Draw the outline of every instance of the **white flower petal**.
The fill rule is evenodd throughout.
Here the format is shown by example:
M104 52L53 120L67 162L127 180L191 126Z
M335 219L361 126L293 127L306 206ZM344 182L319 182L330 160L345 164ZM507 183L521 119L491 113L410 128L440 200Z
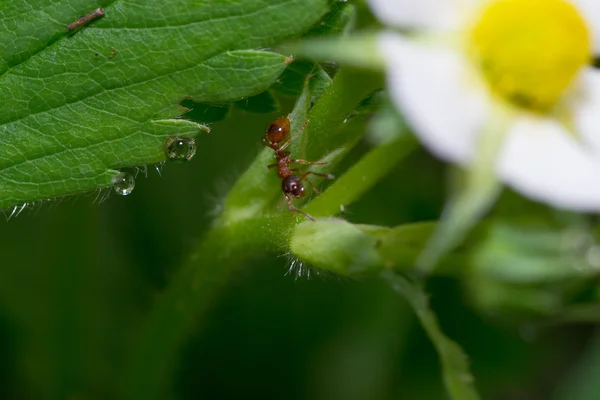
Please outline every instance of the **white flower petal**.
M523 116L517 119L507 135L497 163L498 173L504 182L526 196L549 204L556 207L580 211L600 211L600 160L592 154L556 120L528 116Z
M591 152L594 152L600 160L600 70L589 68L582 72L579 85L582 93L575 104L572 105L574 122L577 133L584 145L589 146Z
M368 1L373 12L382 23L398 27L438 30L451 29L460 26L460 22L463 11L465 7L465 2L470 3L474 0L368 0Z
M591 32L593 43L593 49L596 55L600 54L600 0L570 0L570 2L578 8L582 16L586 21Z
M476 138L489 114L491 100L481 84L469 74L470 68L468 61L462 57L460 52L447 47L439 47L412 42L392 33L380 35L379 46L387 65L387 83L389 92L394 102L412 126L417 136L435 153L442 158L459 163L468 163L474 152Z

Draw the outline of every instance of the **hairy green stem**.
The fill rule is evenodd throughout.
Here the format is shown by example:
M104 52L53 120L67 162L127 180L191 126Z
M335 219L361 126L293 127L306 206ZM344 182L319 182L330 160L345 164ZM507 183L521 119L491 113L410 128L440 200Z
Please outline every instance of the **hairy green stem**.
M337 74L332 83L310 111L308 117L311 122L307 127L305 133L302 137L304 153L301 155L307 159L318 159L326 152L331 151L348 143L348 138L338 134L342 125L361 101L383 86L383 82L381 76L363 71L355 70L351 68L343 68Z
M228 279L239 263L253 254L269 251L286 251L289 245L289 237L295 218L289 213L271 217L261 215L261 211L250 206L249 212L231 213L226 209L222 217L211 229L193 251L189 260L176 274L151 314L145 328L141 334L138 348L134 351L132 363L127 383L127 399L149 400L163 397L176 361L178 352L196 320L211 304L221 287ZM364 72L349 70L341 70L310 112L310 140L306 143L310 153L314 152L320 155L345 144L350 139L339 134L339 127L364 98L380 87L380 79ZM274 193L253 188L265 182L263 177L270 173L259 155L260 166L251 166L255 173L243 175L226 200L226 206L243 207L243 203L261 202L272 198ZM232 194L237 201L230 200Z
M357 132L345 130L344 121L356 108L359 103L381 86L381 78L371 73L341 69L310 111L308 110L311 97L310 86L306 85L305 89L298 101L294 110L290 115L292 122L292 132L296 132L308 118L310 122L304 129L300 140L292 142L289 149L295 157L312 161L319 160L326 154L356 142L358 137L365 131ZM266 166L273 162L273 151L265 148L255 159L232 188L225 201L224 217L230 221L251 217L270 209L276 201L281 199L281 182L274 171L268 171Z

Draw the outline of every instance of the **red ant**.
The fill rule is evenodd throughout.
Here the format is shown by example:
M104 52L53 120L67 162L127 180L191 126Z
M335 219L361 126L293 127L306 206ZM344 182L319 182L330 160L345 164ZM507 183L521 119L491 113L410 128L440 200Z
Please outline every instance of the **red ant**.
M308 119L294 135L281 145L288 137L290 132L290 120L286 117L280 117L271 123L266 132L263 142L264 145L274 150L274 155L278 162L268 165L268 169L277 168L279 178L282 179L282 193L292 212L299 212L309 219L315 221L313 217L306 213L298 209L293 205L291 197L300 198L305 196L305 189L301 181L305 180L309 183L315 193L319 193L318 191L306 177L311 174L324 177L326 179L332 179L335 177L330 174L323 174L310 171L305 172L300 176L293 174L302 172L297 168L290 168L290 164L319 165L324 165L328 162L311 162L299 159L291 159L291 153L285 150L290 144L304 129L309 122Z

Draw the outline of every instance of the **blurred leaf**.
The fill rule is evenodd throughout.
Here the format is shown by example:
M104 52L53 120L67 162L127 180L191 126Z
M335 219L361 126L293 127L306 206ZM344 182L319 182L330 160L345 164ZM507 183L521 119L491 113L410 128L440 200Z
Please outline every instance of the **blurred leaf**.
M235 103L236 107L237 107L248 112L257 113L271 113L278 110L279 106L278 102L271 93L270 91L265 91L260 94L243 99L240 100Z
M536 318L554 317L560 313L564 306L563 291L560 287L535 287L519 285L513 285L474 275L467 280L468 286L471 292L469 296L473 304L486 314L493 315L497 318L503 317L510 320L511 324L530 322Z
M64 27L97 7L97 1L76 1L48 4L39 0L7 9L0 21L0 74L0 92L5 103L0 114L0 209L16 204L109 186L122 167L164 161L163 142L168 135L195 136L203 128L185 120L170 126L157 126L153 121L171 119L181 114L180 101L186 98L201 102L228 102L266 90L286 67L286 58L278 54L247 49L271 47L283 39L303 32L328 10L327 0L247 0L233 3L225 0L206 2L147 0L135 0L105 6L105 16L72 33Z
M581 220L574 224L569 220L566 226L561 225L555 226L555 221L530 219L520 221L492 220L484 230L478 229L480 239L469 257L468 281L472 300L483 312L514 321L541 320L545 323L555 324L559 321L593 321L597 319L598 300L590 286L600 275L600 249L587 224L581 224Z
M399 271L414 270L416 259L426 244L429 237L436 227L438 222L423 222L425 223L405 224L392 228L379 226L367 225L359 225L359 228L377 240L377 248L381 255L384 266L388 268L393 268ZM441 272L445 272L445 268L440 268ZM459 267L464 266L459 261ZM444 262L449 261L445 257ZM458 259L463 260L460 256Z
M383 278L390 284L393 289L406 298L413 308L422 326L437 350L441 362L445 385L448 392L453 400L476 400L480 398L474 386L474 379L470 371L467 357L459 346L447 337L440 329L436 316L429 306L429 302L426 294L418 283L412 282L391 270L387 270L382 273Z
M565 282L566 280L580 279L591 276L598 276L597 266L589 264L589 253L597 251L592 236L583 232L566 232L540 228L534 229L508 225L504 223L496 223L490 226L487 238L474 252L472 262L476 274L492 280L521 284L537 284Z

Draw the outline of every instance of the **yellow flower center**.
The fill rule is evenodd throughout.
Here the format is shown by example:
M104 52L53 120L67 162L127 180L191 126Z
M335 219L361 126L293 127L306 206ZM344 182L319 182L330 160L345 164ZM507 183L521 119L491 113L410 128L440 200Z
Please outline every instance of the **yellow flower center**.
M506 100L518 106L535 111L542 112L553 106L569 86L580 69L592 60L592 51L590 33L584 20L576 8L565 0L492 0L485 6L471 33L471 43L474 57L493 91Z

